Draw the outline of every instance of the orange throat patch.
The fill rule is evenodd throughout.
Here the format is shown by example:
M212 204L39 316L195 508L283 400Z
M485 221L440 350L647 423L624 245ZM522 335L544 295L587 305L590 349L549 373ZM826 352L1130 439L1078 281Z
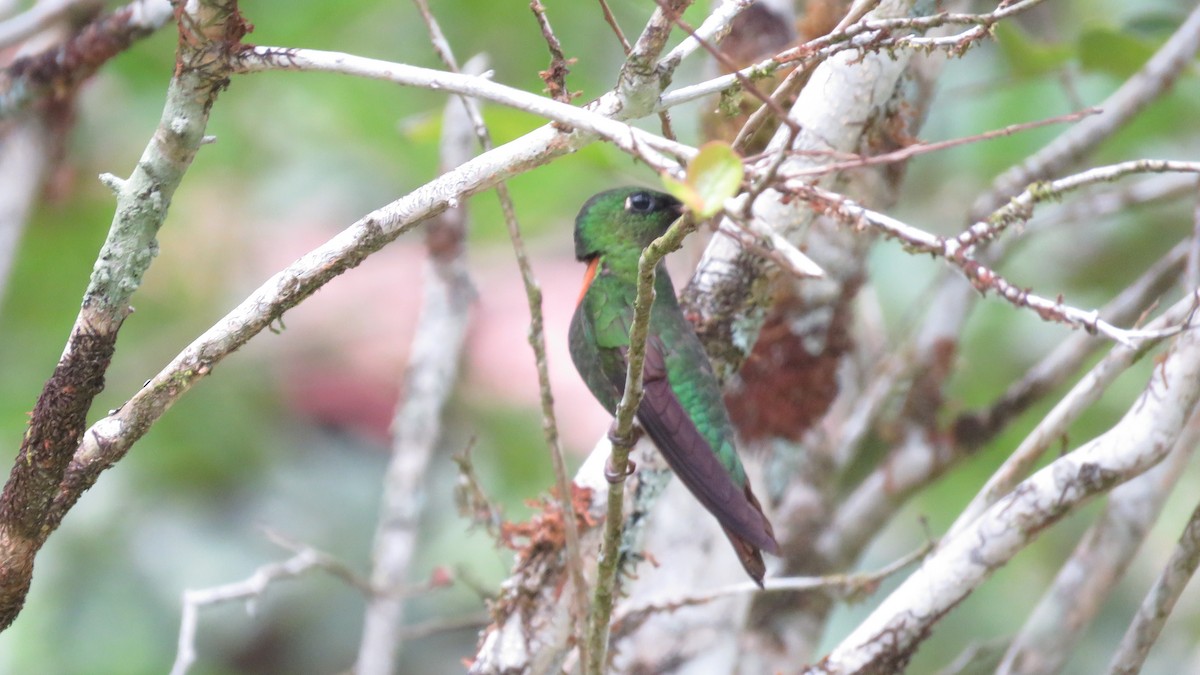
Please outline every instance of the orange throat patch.
M601 259L599 255L589 261L584 277L583 284L577 300L577 306L581 304L598 271Z

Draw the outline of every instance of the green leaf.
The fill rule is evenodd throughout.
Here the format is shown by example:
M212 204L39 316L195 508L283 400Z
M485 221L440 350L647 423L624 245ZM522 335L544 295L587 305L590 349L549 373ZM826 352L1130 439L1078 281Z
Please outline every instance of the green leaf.
M1080 36L1079 55L1081 66L1084 71L1100 72L1124 79L1136 73L1154 53L1158 46L1151 41L1111 27L1098 27L1087 30Z
M1001 22L995 26L995 35L1001 51L1014 74L1025 77L1034 77L1059 70L1073 58L1073 47L1066 44L1054 44L1038 42L1030 37L1020 28L1011 22Z
M664 173L661 177L666 191L681 201L687 208L695 213L699 213L704 208L704 200L690 183L679 181L669 175Z
M720 211L725 201L738 193L744 174L744 168L741 159L727 142L713 141L702 145L698 153L688 164L686 180L681 182L666 174L662 176L663 183L669 193L679 199L700 219L709 218Z

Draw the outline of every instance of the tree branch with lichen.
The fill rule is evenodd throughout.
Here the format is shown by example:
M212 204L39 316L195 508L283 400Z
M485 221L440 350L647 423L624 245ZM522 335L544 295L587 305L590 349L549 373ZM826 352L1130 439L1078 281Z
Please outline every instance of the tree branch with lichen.
M160 124L129 179L102 178L117 196L117 209L107 238L100 251L78 315L61 358L35 406L14 465L0 499L0 629L9 626L20 611L31 580L34 556L83 490L63 490L61 486L85 434L87 412L103 387L105 374L113 354L118 331L131 310L130 301L157 251L156 234L166 217L171 198L201 145L212 103L228 81L230 54L241 48L240 40L249 29L237 12L236 2L212 0L192 5L181 16L176 72L170 83Z

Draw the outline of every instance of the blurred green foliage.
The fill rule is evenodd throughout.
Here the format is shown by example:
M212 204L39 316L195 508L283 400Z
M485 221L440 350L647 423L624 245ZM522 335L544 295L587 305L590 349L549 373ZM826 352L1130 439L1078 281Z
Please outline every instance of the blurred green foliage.
M306 417L287 402L283 361L307 335L292 329L258 338L185 397L80 503L43 551L27 607L15 626L0 636L0 673L164 673L174 654L181 592L246 578L257 566L289 555L265 540L264 528L328 551L366 571L387 445L377 438ZM269 275L259 250L283 250L291 233L317 235L311 246L436 175L441 95L329 74L271 73L236 79L213 108L210 130L220 141L202 149L176 198L160 238L163 254L135 301L137 312L125 323L108 387L91 417L121 404L166 362ZM40 387L59 356L114 206L97 173L127 174L156 125L173 62L175 28L166 28L109 63L82 92L68 157L56 176L60 197L41 203L25 231L0 311L0 446L10 459ZM1103 100L1161 44L1186 11L1184 3L1076 2L1044 4L1031 18L997 27L997 41L946 65L924 139L952 138L1068 112ZM537 412L496 396L492 403L457 400L448 414L444 447L430 474L427 539L412 579L419 583L442 565L463 583L412 600L411 623L479 613L483 606L477 589L494 589L511 561L453 511L451 454L474 442L476 466L493 497L513 518L528 515L527 501L551 483ZM272 587L250 616L237 604L202 611L197 674L338 672L352 663L362 616L362 598L340 581L316 574ZM1191 227L1190 204L1138 210L1045 236L1004 269L1043 294L1098 306ZM258 44L320 48L438 68L413 6L380 0L306 4L263 0L242 3ZM1011 633L1085 525L1078 516L1059 526L963 604L920 653L913 672L929 672L952 658L963 643ZM997 174L1060 133L1060 126L957 148L913 161L898 214L931 231L955 232L970 201ZM655 179L609 146L596 145L510 182L523 226L543 257L570 256L569 220L585 197L611 184ZM964 408L989 401L1064 335L1064 330L992 300L980 304L970 322L951 396ZM539 92L548 57L526 4L476 0L431 3L461 61L486 50L497 81ZM907 508L863 562L869 568L914 547L923 520L938 534L1045 409L1043 405ZM1195 158L1200 87L1193 72L1104 148L1100 162L1144 156ZM567 84L586 101L611 88L622 54L594 5L546 4L573 67ZM885 242L873 252L871 275L891 327L910 324L939 262L907 255ZM425 639L403 656L405 673L453 673L473 650L474 631L466 629ZM1071 433L1084 437L1103 429L1127 406L1154 364L1148 361L1126 376ZM494 197L473 199L472 255L509 247ZM485 108L497 144L516 138L541 123L523 112ZM631 39L650 11L646 2L610 1ZM1155 534L1170 542L1192 503L1174 499ZM1124 628L1123 614L1101 620L1088 638L1108 646ZM827 639L835 642L871 604L840 609ZM674 113L683 140L696 141L696 106ZM1136 599L1156 566L1150 559L1134 570L1127 595ZM1108 649L1073 662L1072 672L1092 672ZM696 80L698 65L677 75L679 85ZM1190 473L1179 493L1196 494L1197 479ZM697 24L704 9L697 6L686 17Z

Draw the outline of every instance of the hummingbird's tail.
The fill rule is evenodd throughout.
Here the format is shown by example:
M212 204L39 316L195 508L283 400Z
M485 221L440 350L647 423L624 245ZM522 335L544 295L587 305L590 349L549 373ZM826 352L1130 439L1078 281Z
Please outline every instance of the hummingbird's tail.
M760 588L764 587L763 581L765 573L765 564L760 550L752 544L726 528L722 528L731 543L740 562L747 573Z
M773 528L770 522L762 513L761 505L747 483L744 489L745 498L762 516L762 520L767 540L761 549L753 543L727 528L722 528L733 547L744 569L761 589L765 573L765 564L760 550L765 550L775 555L780 555L780 550L774 535Z

